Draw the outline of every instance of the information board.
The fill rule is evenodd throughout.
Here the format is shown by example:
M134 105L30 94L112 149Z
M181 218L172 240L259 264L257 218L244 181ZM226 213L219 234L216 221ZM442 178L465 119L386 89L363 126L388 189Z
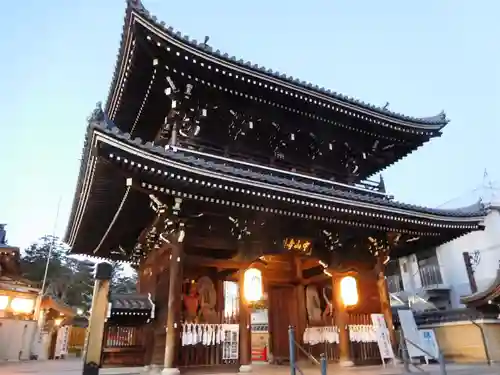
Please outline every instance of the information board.
M371 314L372 321L375 331L378 346L380 354L382 360L387 359L393 359L395 358L393 350L390 339L390 334L383 314ZM382 364L385 364L384 360Z
M423 329L419 330L423 347L426 352L431 355L426 355L426 360L433 359L437 360L439 356L439 347L436 338L435 333L433 329Z
M406 346L408 350L408 354L410 358L420 357L424 357L427 355L419 348L423 348L423 346L420 333L416 324L414 316L412 310L399 310L397 311L402 331L406 340Z

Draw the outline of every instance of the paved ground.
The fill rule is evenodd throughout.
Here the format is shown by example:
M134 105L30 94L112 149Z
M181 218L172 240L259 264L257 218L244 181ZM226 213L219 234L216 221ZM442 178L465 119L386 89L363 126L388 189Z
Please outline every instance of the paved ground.
M23 363L0 363L0 375L80 375L82 366L80 360L76 359L67 359L69 360L47 361L35 361ZM404 373L403 368L389 366L385 369L380 366L361 367L353 368L340 368L332 364L328 369L328 373L332 375L398 375ZM496 375L500 374L500 366L496 365L490 367L483 365L453 365L451 364L447 366L447 375ZM253 373L257 375L289 375L289 368L284 366L255 365ZM100 375L131 375L140 374L141 369L135 368L131 369L101 369ZM318 367L303 366L303 375L320 375ZM439 375L439 366L431 365L422 367L426 374ZM425 374L416 369L412 369L412 373L419 375ZM200 371L196 374L203 374Z

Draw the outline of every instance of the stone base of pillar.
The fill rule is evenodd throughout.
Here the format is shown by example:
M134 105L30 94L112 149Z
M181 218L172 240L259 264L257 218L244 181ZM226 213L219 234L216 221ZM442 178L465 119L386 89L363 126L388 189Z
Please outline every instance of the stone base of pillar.
M158 375L161 373L162 367L162 366L154 364L150 364L152 365L147 365L143 367L142 374L145 375Z
M180 374L180 370L177 368L163 368L163 369L160 374L163 375L178 375Z
M239 372L243 373L247 373L252 372L252 366L250 365L241 365L239 368Z
M352 367L354 366L354 362L350 360L342 360L339 362L339 366L342 367Z

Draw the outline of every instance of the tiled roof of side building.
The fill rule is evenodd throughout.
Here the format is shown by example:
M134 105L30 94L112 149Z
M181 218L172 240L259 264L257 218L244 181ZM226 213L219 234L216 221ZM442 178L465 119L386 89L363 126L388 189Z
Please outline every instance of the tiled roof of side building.
M134 310L149 310L155 307L150 295L133 293L119 293L117 294L111 294L110 300L113 309Z
M386 197L373 194L342 190L326 183L321 184L311 178L309 183L304 181L305 175L300 181L280 176L275 176L257 165L253 168L243 168L237 161L232 162L222 161L216 158L200 157L180 151L174 148L167 148L155 145L150 142L145 143L139 138L131 139L130 134L121 132L118 128L104 122L93 122L91 127L107 133L118 139L144 151L161 156L169 160L187 165L193 168L207 170L217 173L270 184L318 194L333 197L389 207L443 216L456 217L483 217L486 213L486 207L480 202L467 207L452 209L429 208L421 206L403 203L387 199Z
M214 49L204 42L199 42L180 32L175 30L171 27L167 27L165 23L160 21L145 8L140 0L126 0L127 7L119 52L118 53L116 65L106 108L109 109L110 102L114 88L118 80L119 70L125 49L126 40L130 29L132 13L135 13L147 20L150 24L159 29L171 38L191 48L206 56L215 58L246 69L260 75L263 75L280 82L284 84L292 85L297 88L307 90L312 94L318 94L333 101L337 101L346 106L352 106L369 111L374 115L386 116L412 124L424 126L438 130L442 128L449 122L444 111L436 115L427 117L413 117L391 111L385 107L376 106L351 97L346 96L326 88L306 82L280 72L272 70L251 62L243 60Z
M497 300L500 296L500 267L497 271L496 277L492 280L489 286L485 289L481 291L475 293L469 294L471 295L461 297L460 302L467 305L472 304L486 304L491 303L490 301Z

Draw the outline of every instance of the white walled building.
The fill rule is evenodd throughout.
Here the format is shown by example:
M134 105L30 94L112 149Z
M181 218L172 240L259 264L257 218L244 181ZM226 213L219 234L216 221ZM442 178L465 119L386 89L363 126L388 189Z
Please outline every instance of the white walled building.
M495 278L500 265L500 205L490 205L490 211L484 222L485 227L484 231L473 232L438 247L400 258L393 262L388 272L387 282L390 292L397 296L402 294L409 295L415 294L431 301L440 309L461 307L460 298L472 294L463 253L467 251L470 255L477 253L476 262L473 262L474 276L479 292L486 289Z

